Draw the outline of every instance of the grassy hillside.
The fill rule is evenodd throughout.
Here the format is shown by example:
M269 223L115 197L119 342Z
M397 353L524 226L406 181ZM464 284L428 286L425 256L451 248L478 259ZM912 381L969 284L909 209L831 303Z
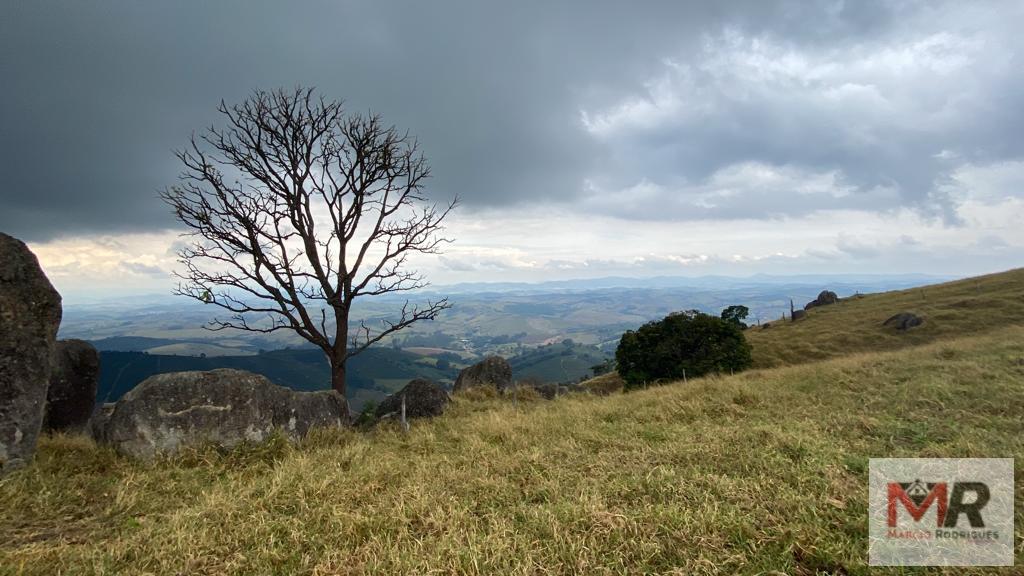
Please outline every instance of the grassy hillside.
M594 346L577 344L570 341L570 343L559 342L531 349L508 359L515 379L536 378L544 382L565 383L573 383L592 374L592 367L605 361L610 356Z
M859 354L817 363L698 380L604 398L585 396L514 405L498 399L461 399L445 417L415 424L407 436L391 428L369 433L325 430L296 448L282 441L223 453L203 448L149 464L120 458L82 438L44 438L36 464L0 481L0 573L307 574L446 573L491 574L649 573L676 574L866 574L866 470L869 456L1024 457L1024 326L1009 326L991 333L892 352ZM1017 467L1017 563L1023 562L1024 474ZM1008 572L957 569L950 574Z
M919 288L866 295L845 299L834 305L812 308L804 318L795 322L772 322L770 328L752 328L745 333L753 346L754 363L758 367L788 365L848 355L852 353L891 350L951 338L988 332L1010 324L1024 324L1024 268L1006 272ZM914 313L926 319L924 324L906 332L882 327L882 323L894 314L905 311Z

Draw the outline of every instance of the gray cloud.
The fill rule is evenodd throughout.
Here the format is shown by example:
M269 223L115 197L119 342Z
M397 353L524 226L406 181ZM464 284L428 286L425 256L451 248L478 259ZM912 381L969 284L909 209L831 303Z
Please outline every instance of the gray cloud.
M440 264L443 269L460 272L470 272L475 271L479 268L473 263L458 259L444 256L440 256L439 259Z
M169 273L157 266L134 262L125 262L121 265L130 272L137 274L161 277L165 277L169 276Z
M649 191L643 205L622 215L637 218L756 218L774 215L797 216L826 208L882 211L907 206L950 223L962 222L948 185L956 170L970 162L987 164L1021 157L1024 147L1018 135L1024 127L1024 112L1007 102L1007 94L1022 95L1024 80L1019 74L1021 44L1012 22L1024 16L1021 6L1006 4L1002 12L993 5L923 8L865 42L814 44L770 32L758 34L738 29L710 30L702 49L668 59L662 72L617 105L589 112L583 117L592 134L613 150L613 161L596 174L590 200L601 210L602 196L619 197L630 208L629 194L639 187ZM759 169L736 175L737 167L754 165L785 176L765 179ZM827 186L805 185L830 176Z
M8 89L0 92L2 177L0 229L33 241L83 233L162 229L175 224L154 193L175 180L178 170L170 151L214 120L218 100L237 101L254 88L313 84L330 97L344 98L352 110L372 109L418 136L436 174L430 186L441 196L459 193L467 210L537 201L584 201L589 209L618 215L617 202L594 197L588 181L612 195L645 181L661 190L645 204L633 199L631 217L753 217L839 207L886 209L906 203L952 219L952 201L933 185L951 169L942 149L973 162L1021 156L1021 101L1024 91L1015 44L1007 44L1015 17L992 18L991 11L1020 9L1008 3L950 13L944 6L914 2L672 2L475 2L204 2L142 3L126 1L16 2L7 7L0 25L0 64ZM743 56L743 42L761 41L799 55L825 55L842 66L845 54L867 54L900 38L973 27L984 42L971 48L980 66L929 86L932 76L895 78L883 86L901 102L917 102L935 117L924 117L905 107L890 111L867 95L834 109L811 97L815 91L784 75L763 80L735 62L723 61L716 77L708 41L734 36L740 48L724 55ZM709 107L699 116L665 116L652 126L628 126L604 139L587 130L580 112L602 114L638 97L658 78L667 78L667 90ZM770 166L799 178L832 174L852 194L792 194L790 189L736 182L731 196L709 186L716 178L749 163ZM667 76L666 59L693 74L688 78ZM905 112L911 121L893 124Z

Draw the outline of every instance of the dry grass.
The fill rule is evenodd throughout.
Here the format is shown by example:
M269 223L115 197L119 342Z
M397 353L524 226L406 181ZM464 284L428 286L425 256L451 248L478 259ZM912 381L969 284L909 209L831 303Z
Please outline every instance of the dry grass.
M407 436L390 427L370 433L324 430L296 447L280 440L223 453L208 447L146 464L119 457L79 437L43 439L36 463L0 481L0 574L439 574L716 574L781 572L787 574L866 574L866 481L869 456L1024 457L1024 327L1016 326L979 336L889 353L862 354L824 362L697 380L607 398L572 396L552 402L521 400L517 404L484 394L459 400L450 413L433 421L415 423ZM1017 468L1017 562L1024 561L1021 542L1024 483Z
M1024 324L1024 269L1016 269L1007 272L925 287L862 296L843 300L836 304L811 309L805 318L795 322L772 322L770 328L752 328L745 333L752 345L755 366L762 368L803 363L848 355L852 353L891 350L947 339L988 332L1010 324ZM924 324L904 333L882 327L882 323L894 314L905 311L915 313L926 319Z
M612 372L589 379L581 383L582 387L591 393L604 396L618 392L621 392L624 388L624 382L617 372Z

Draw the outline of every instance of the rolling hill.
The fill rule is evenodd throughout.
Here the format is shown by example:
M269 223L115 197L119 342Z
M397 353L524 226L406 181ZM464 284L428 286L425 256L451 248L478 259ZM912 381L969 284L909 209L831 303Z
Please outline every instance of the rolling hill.
M158 373L225 368L245 370L264 375L274 383L297 390L321 390L329 387L330 377L329 367L321 351L309 348L270 351L254 355L232 356L192 356L110 351L101 352L101 370L97 401L112 402L146 378ZM451 382L458 373L455 369L440 370L432 362L412 353L376 346L367 350L349 360L347 378L350 407L357 412L369 401L378 401L405 385L411 378L424 377L441 382Z
M873 295L814 310L802 321L749 332L761 368L734 375L701 378L608 397L572 395L551 402L462 395L442 418L414 423L409 434L387 425L370 432L323 430L296 446L280 441L228 451L200 448L151 462L129 461L78 436L43 439L36 463L0 482L0 564L12 573L297 574L457 573L462 574L876 574L867 564L867 466L873 457L1024 457L1024 310L1018 304L1024 285L1020 270L926 288L920 305L915 291ZM893 335L879 325L887 316L907 309L926 317L924 326ZM1016 563L1024 562L1024 482L1018 465L1016 476ZM1007 574L1006 568L892 569L882 573Z
M544 382L563 383L574 383L591 375L593 366L601 363L612 355L593 346L583 345L575 343L570 340L530 349L508 359L516 379L534 378Z

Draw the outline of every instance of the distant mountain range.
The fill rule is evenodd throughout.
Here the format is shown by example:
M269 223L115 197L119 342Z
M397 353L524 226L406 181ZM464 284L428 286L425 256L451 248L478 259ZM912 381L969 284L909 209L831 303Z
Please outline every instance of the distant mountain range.
M472 293L519 292L541 292L571 290L596 290L616 288L734 288L759 286L810 285L833 286L869 286L875 289L885 289L943 282L956 277L919 274L830 274L779 275L757 274L746 277L714 275L691 277L678 276L636 277L605 277L590 279L559 280L534 283L522 282L473 282L431 287L430 292L454 294Z
M569 338L580 344L600 346L606 352L624 331L677 310L696 309L715 314L728 305L741 304L750 308L750 322L775 320L788 311L791 299L799 308L825 288L844 296L912 287L934 282L938 277L915 274L897 275L851 274L782 276L758 275L742 278L722 276L633 278L618 277L537 283L470 283L431 288L433 292L407 295L413 299L446 295L454 306L433 321L419 323L382 343L388 346L443 348L472 358L495 352L509 357L523 352L517 346L533 347ZM89 339L105 349L175 355L240 356L305 345L305 341L285 331L268 334L204 331L203 326L221 311L217 307L170 295L152 295L108 299L91 303L67 303L60 337ZM358 300L353 309L352 321L366 320L370 326L392 318L405 300L394 295Z
M467 282L444 285L433 285L421 291L424 294L482 294L512 292L537 293L565 291L585 291L621 288L691 288L695 289L810 285L833 286L863 286L863 291L878 291L944 282L960 278L953 275L908 274L808 274L786 275L756 274L748 276L707 275L690 277L686 276L627 277L616 276L536 282ZM202 308L203 304L181 297L175 297L170 294L147 293L113 297L79 297L69 303L71 307L97 309L126 309L155 306L162 308L169 306ZM385 295L382 300L405 298Z

